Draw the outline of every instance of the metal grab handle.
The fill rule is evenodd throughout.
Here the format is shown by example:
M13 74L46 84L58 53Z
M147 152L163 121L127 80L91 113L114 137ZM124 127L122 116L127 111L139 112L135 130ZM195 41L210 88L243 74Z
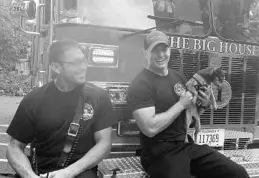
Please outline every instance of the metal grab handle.
M31 31L28 31L24 29L23 20L23 16L20 16L20 28L23 32L27 34L32 35L40 36L40 33Z
M33 35L40 36L40 29L39 27L39 31L34 32L32 31L28 31L24 29L23 18L23 16L21 16L20 19L20 29L24 32L28 34ZM36 14L37 12L36 21L37 23L37 17L40 24L40 9L46 5L43 4L39 4L37 7Z

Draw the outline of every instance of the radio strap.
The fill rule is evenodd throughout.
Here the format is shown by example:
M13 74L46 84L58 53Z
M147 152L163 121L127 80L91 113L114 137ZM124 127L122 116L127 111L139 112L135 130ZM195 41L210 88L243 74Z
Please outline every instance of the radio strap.
M76 146L76 142L78 142L80 136L82 131L82 127L83 123L82 118L83 110L84 98L81 93L80 95L77 107L72 121L69 126L65 143L61 156L58 163L58 168L62 168L66 166L69 162L71 158Z

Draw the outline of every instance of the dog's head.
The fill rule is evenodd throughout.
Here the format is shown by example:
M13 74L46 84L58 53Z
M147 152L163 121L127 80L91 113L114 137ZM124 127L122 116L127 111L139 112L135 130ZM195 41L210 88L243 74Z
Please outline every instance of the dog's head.
M219 87L220 85L221 84L222 84L225 79L225 71L221 68L223 67L216 67L218 68L214 68L212 72L212 82L215 86Z
M206 80L207 84L211 85L210 84L212 83L217 86L223 82L225 78L225 71L220 67L208 67L206 68L201 70L197 72L200 75Z

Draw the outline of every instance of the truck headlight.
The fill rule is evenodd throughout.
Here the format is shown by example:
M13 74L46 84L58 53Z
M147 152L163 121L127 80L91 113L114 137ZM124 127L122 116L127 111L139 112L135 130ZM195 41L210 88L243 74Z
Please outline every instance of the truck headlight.
M96 67L110 67L117 68L118 66L118 47L114 46L107 46L99 45L97 46L93 46L89 48L89 66Z
M121 90L123 89L117 90L119 89L115 90L117 89L113 90L109 90L109 94L110 96L111 102L115 104L115 103L120 104L125 104L126 102L126 96L127 90Z

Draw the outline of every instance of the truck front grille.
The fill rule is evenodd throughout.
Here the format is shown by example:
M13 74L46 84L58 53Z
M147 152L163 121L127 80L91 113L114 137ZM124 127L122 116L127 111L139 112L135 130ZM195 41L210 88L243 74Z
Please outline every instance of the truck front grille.
M212 57L220 59L221 66L226 72L225 78L230 84L232 88L232 97L229 104L225 107L216 111L209 110L201 115L201 124L205 126L210 125L223 125L227 127L234 125L238 127L244 127L248 126L249 127L255 124L256 102L256 91L257 83L256 74L258 73L258 69L255 67L258 65L258 61L256 58L240 56L231 56L222 54L210 53L209 52L172 49L171 52L171 57L169 63L169 67L175 70L179 71L183 73L187 79L191 78L194 73L199 70L208 67Z

